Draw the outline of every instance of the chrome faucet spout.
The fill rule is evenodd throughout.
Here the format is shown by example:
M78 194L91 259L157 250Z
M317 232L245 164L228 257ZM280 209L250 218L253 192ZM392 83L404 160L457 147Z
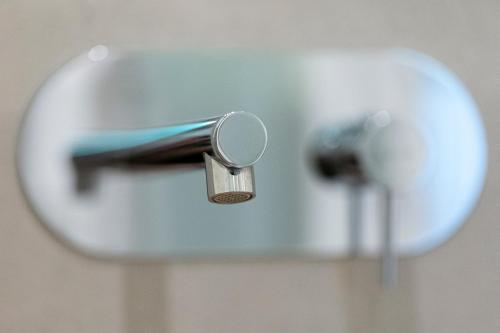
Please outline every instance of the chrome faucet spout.
M252 113L239 111L228 113L219 117L163 127L133 130L111 130L85 134L74 145L71 152L72 161L78 172L84 173L104 167L132 169L167 168L189 167L194 168L205 166L207 171L207 181L209 201L217 203L234 203L246 201L255 196L255 190L252 167L264 153L267 143L267 131L261 120ZM227 186L219 186L223 179Z

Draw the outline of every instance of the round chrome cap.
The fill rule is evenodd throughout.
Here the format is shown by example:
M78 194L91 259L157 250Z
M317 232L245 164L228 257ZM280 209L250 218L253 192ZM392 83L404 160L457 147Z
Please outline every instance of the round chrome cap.
M239 168L250 166L257 162L263 154L267 145L267 131L262 121L254 114L242 111L228 113L222 117L217 123L213 132L212 141L216 157L229 166Z

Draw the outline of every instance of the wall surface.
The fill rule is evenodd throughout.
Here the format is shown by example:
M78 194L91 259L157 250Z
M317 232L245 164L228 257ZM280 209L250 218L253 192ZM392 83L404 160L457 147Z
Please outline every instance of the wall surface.
M206 1L202 0L150 1L55 0L47 1L6 0L0 2L0 195L0 332L216 332L221 333L298 332L500 332L500 224L497 219L500 190L500 112L500 2L460 0L437 1L309 0ZM94 261L70 251L58 243L40 227L28 210L17 184L14 161L16 133L27 103L40 83L66 60L98 43L133 48L231 48L238 47L286 49L391 47L410 47L429 54L446 63L464 81L477 101L488 131L490 164L487 182L481 202L469 221L451 241L425 256L401 261L401 286L389 292L380 290L377 262L364 260L328 262L297 261L251 262L201 262L158 264L125 264Z

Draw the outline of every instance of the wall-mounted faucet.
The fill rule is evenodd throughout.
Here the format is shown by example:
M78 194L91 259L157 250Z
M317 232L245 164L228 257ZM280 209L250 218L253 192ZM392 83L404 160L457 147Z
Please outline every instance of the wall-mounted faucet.
M485 136L479 113L467 91L445 67L421 54L403 50L384 50L372 52L317 52L298 54L219 52L177 52L121 51L100 46L78 56L49 77L33 98L20 131L18 149L18 176L29 203L47 229L78 249L98 257L139 258L147 259L236 255L313 254L334 258L349 256L383 257L384 284L394 285L398 256L416 256L442 244L461 227L480 196L487 162ZM254 114L235 112L201 121L202 110L241 110L254 110L265 122L273 141L269 156L260 160L257 178L261 199L242 205L215 205L208 203L243 203L255 196L253 166L263 154L267 140L266 128ZM171 171L178 168L205 169L209 202L202 196L202 175ZM385 110L366 115L359 110ZM153 168L161 171L147 174L142 170Z
M208 201L221 204L232 204L246 201L255 197L255 187L253 166L264 153L267 143L267 133L264 124L258 117L251 113L240 111L228 113L222 116L198 121L156 128L118 131L112 130L83 135L72 148L71 157L79 178L84 178L98 169L105 167L114 167L130 169L196 167L205 167L206 171Z

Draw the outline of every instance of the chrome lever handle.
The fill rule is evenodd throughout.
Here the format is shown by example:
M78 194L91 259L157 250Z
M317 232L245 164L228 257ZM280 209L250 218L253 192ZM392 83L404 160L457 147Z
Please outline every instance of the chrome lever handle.
M392 216L392 192L389 186L380 181L370 169L364 155L366 151L364 146L371 134L390 124L390 114L386 111L380 111L343 127L329 129L321 132L316 141L313 150L315 166L322 176L335 180L340 180L349 186L350 223L349 232L351 255L357 256L360 250L359 246L362 230L363 210L361 190L363 185L376 184L381 187L383 203L380 207L381 215L381 269L382 285L387 288L393 288L397 283L397 256L394 244L394 228Z
M382 225L382 246L381 253L382 251L381 264L381 278L383 287L387 289L393 288L397 285L398 279L398 256L395 244L395 239L394 235L395 229L392 208L392 193L390 189L384 188L382 198L383 201L381 209L382 215L381 221Z

